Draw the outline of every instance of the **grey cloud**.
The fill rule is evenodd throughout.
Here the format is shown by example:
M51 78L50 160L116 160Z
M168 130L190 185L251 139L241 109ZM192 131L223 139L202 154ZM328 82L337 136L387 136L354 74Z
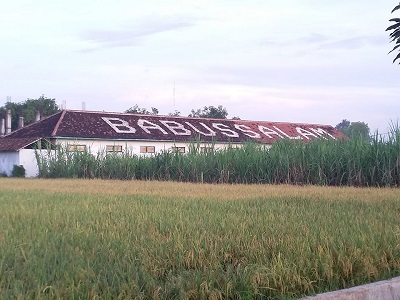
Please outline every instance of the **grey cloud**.
M329 36L318 34L313 33L309 35L304 37L299 38L297 41L301 43L310 44L320 43L328 41L331 38L327 37Z
M141 20L133 22L119 29L113 30L89 30L81 33L80 36L82 40L89 41L97 45L97 48L122 47L138 45L144 37L163 32L177 30L188 27L194 26L195 24L194 20L178 16L176 17L161 18L159 17L151 17ZM97 49L85 49L80 52L89 52Z
M264 39L258 43L262 46L275 46L282 45L283 43L279 41L271 39Z
M264 65L254 66L237 66L217 65L211 66L203 70L204 76L209 80L217 83L232 84L260 87L272 87L281 88L301 86L310 88L331 86L346 87L354 86L365 87L387 87L396 86L397 82L397 77L393 76L382 76L386 71L384 66L374 64L368 65L362 65L356 64L352 65L336 64L331 65L321 64L311 64L306 67L299 65L283 63L281 66L277 65L273 66Z
M387 44L387 40L385 37L381 36L356 36L358 37L354 37L346 39L339 40L321 44L319 48L320 49L357 49L366 46L377 46Z
M262 46L287 46L295 44L320 44L324 42L328 41L331 39L329 37L324 35L313 33L310 34L296 39L290 40L280 40L272 39L268 38L261 41L260 44Z
M348 38L342 39L336 39L332 37L325 35L313 33L296 39L288 40L278 40L266 39L259 43L263 46L287 46L304 45L317 47L313 49L355 49L370 45L375 46L379 46L385 44L387 44L388 40L385 36L356 36Z

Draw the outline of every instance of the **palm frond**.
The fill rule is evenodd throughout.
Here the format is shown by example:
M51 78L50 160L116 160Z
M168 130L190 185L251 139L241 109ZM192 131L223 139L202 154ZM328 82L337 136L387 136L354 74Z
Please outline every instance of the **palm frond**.
M400 18L393 18L388 21L392 22L396 22L390 26L385 30L388 31L392 31L389 35L390 42L394 42L395 44L394 48L388 53L390 53L400 48ZM396 10L400 10L400 3L396 6L395 6L391 13L395 12ZM394 63L398 60L400 60L400 54L399 52L395 58L394 57L393 63Z
M393 61L394 64L396 60L400 59L400 53L398 53L398 54ZM400 62L399 63L400 65Z
M397 28L400 27L400 21L398 22L397 23L390 26L385 30L387 31L392 30Z
M400 47L400 43L399 45L397 45L389 52L387 53L389 54L394 51L398 48Z
M400 4L398 5L393 9L391 13L392 13L397 10L400 9Z

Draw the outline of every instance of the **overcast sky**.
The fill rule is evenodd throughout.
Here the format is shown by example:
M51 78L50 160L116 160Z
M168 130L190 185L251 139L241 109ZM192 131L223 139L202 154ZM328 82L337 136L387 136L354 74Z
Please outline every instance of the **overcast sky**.
M385 132L391 121L399 122L400 108L399 89L400 65L392 64L395 54L387 55L393 46L385 30L390 24L389 19L400 14L389 14L399 2L394 0L225 0L145 1L125 0L71 0L67 1L47 0L32 1L24 0L3 1L0 10L0 106L10 98L14 103L43 95L56 99L60 105L64 99L68 109L81 109L84 101L88 110L123 111L136 104L145 108L157 107L162 115L177 110L187 116L193 108L223 105L229 112L229 117L238 116L242 119L327 124L335 125L343 119L367 122L371 129Z

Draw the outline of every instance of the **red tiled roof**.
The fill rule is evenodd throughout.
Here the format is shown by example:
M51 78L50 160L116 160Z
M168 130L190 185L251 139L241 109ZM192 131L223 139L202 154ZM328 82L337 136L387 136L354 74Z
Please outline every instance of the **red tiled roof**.
M329 125L253 121L218 119L212 119L148 115L101 112L78 111L64 110L40 121L17 130L2 139L32 137L49 138L53 137L66 138L112 139L133 140L178 141L192 141L196 140L240 143L250 140L269 144L280 138L286 138L308 140L319 138L342 138L344 134Z
M62 118L63 111L62 111L55 114L45 118L41 120L14 131L4 137L5 138L14 138L39 137L37 138L46 137L51 137L54 129L57 124Z
M33 137L34 138L0 138L0 152L11 151L17 151L25 147L30 145L35 142L39 140L41 138L37 138Z

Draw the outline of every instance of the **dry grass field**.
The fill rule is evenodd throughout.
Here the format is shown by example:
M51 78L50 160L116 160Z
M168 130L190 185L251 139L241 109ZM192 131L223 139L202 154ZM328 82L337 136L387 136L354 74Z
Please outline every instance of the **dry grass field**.
M86 194L115 195L128 196L133 195L161 197L169 198L174 197L193 199L226 200L244 200L267 197L291 197L304 196L312 200L327 199L335 201L340 200L353 200L371 202L375 203L390 199L400 199L400 189L396 188L367 188L345 187L337 187L306 185L307 186L295 185L235 185L184 183L180 183L168 181L130 181L108 180L56 179L26 179L0 178L0 190L25 191L33 191Z
M290 299L365 283L400 275L400 188L365 188L276 185L221 185L144 181L126 181L55 179L22 179L0 178L0 298L41 299Z

